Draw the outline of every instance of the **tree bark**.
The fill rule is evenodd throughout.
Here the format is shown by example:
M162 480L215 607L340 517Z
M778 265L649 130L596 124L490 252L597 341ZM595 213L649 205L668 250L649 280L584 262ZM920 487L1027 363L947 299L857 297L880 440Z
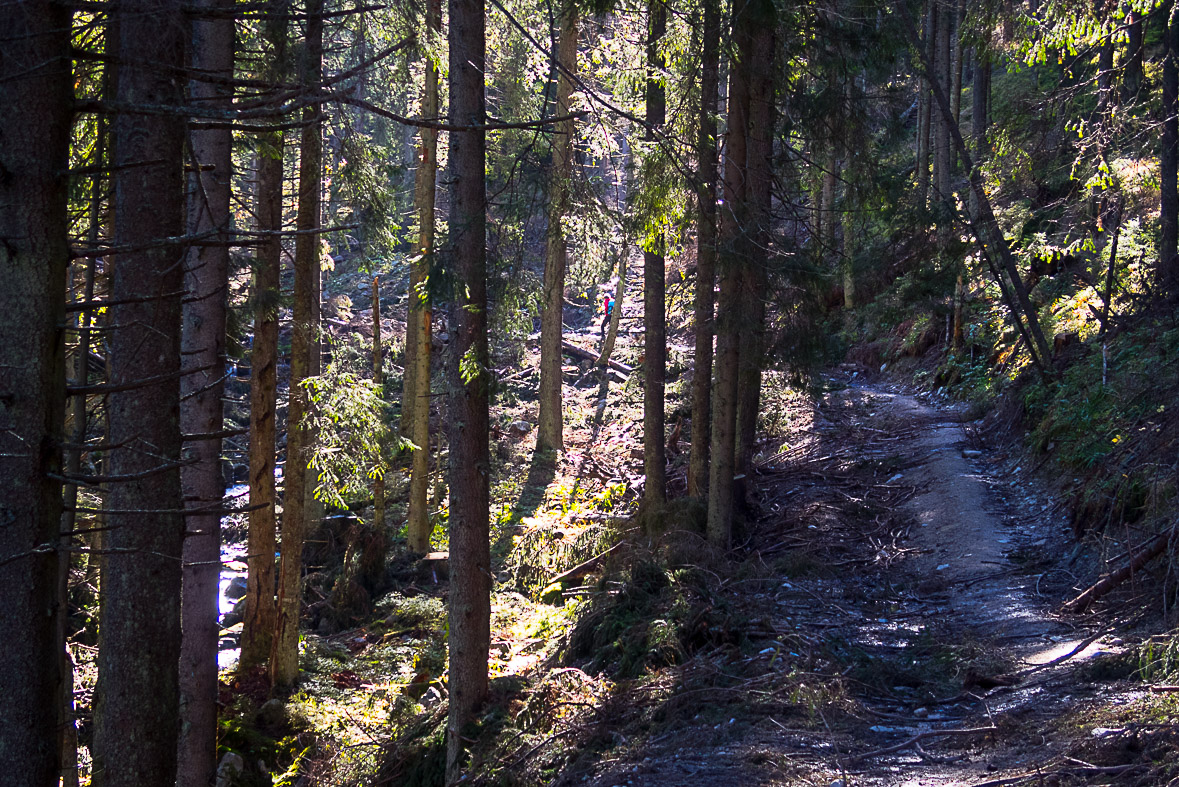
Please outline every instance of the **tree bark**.
M933 154L934 159L933 176L934 195L939 207L944 206L950 198L953 155L950 126L953 122L953 101L951 98L948 113L936 113L934 125ZM941 90L948 97L951 92L951 22L956 12L948 0L937 0L935 31L934 70L933 81L937 90ZM944 248L946 222L939 223L939 245Z
M243 671L268 661L277 621L277 610L275 594L276 500L276 470L278 319L282 247L279 235L268 235L257 250L253 286L254 333L251 357L249 469L249 499L250 503L247 557L247 589L239 668ZM276 132L261 136L258 141L256 188L258 229L264 232L278 232L282 227L283 177L283 135Z
M717 152L717 102L719 86L719 60L720 14L717 0L705 0L703 12L700 125L697 143L698 170L697 259L694 311L694 328L695 348L692 387L691 444L688 477L688 492L691 497L706 498L708 487L709 443L711 427L711 385L715 329L714 308L714 291L716 280L716 254L717 223L716 196L718 171Z
M1174 0L1168 3L1167 25L1164 35L1166 49L1163 65L1162 86L1163 123L1160 154L1160 237L1158 279L1172 299L1179 293L1179 184L1179 75L1179 14Z
M933 125L932 98L928 70L923 69L919 82L919 108L916 165L917 198L919 208L923 209L928 205L931 131ZM934 37L936 13L936 0L926 0L922 22L921 44L928 48Z
M619 255L613 313L609 322L606 335L595 361L595 366L612 368L629 373L634 370L620 369L621 364L611 359L619 328L627 285L627 244L623 243L623 248ZM568 351L571 344L563 342L563 349ZM603 380L608 379L607 371L602 369Z
M121 480L110 487L106 562L103 573L101 634L95 702L93 783L98 787L175 783L178 743L181 559L184 525L180 477L181 290L184 284L185 247L159 244L160 239L184 235L184 119L178 116L135 114L126 110L114 120L114 244L143 250L119 255L112 261L110 363L112 386L132 386L108 395L108 420L111 440L110 475ZM184 85L174 76L183 69L189 30L180 0L128 0L111 11L119 24L114 98L122 105L146 104L180 106Z
M379 277L374 277L372 284L372 325L373 329L372 350L373 382L382 397L384 381L379 284ZM380 538L385 539L386 517L385 485L383 474L378 476L373 480L374 529ZM383 459L385 451L382 444L380 455Z
M189 176L188 227L190 233L216 232L219 244L194 247L186 257L181 349L183 357L198 370L181 378L181 429L184 434L218 435L222 430L229 256L230 205L232 166L230 129L195 129L191 134L191 159L201 169ZM181 729L178 756L178 787L205 787L214 780L217 762L218 616L221 534L219 513L188 514L183 552L182 637L180 665ZM220 437L190 441L181 477L184 500L188 509L220 509L224 492ZM193 24L191 68L228 81L234 73L234 21L231 17L203 19L198 13ZM197 79L190 83L190 98L205 108L230 109L233 89ZM196 7L213 11L231 11L233 0L198 0Z
M1122 93L1123 101L1128 102L1134 100L1138 95L1143 86L1144 78L1143 64L1144 60L1144 46L1143 19L1141 14L1126 5L1126 51L1122 79Z
M569 208L573 160L574 119L570 118L554 125L547 226L541 321L539 407L536 451L559 451L563 449L562 362L563 306L567 259L567 244L562 225ZM571 1L563 4L559 12L559 32L555 60L558 65L555 116L569 115L574 84L572 77L577 67L578 13L576 3Z
M984 40L978 44L973 72L972 107L972 134L974 145L976 163L980 163L984 160L987 150L988 109L991 80L991 57L988 31L984 36Z
M297 228L300 232L295 241L295 277L293 303L287 452L285 464L277 627L270 662L270 681L274 688L290 688L298 679L298 644L302 594L302 555L307 524L307 503L310 492L308 463L311 443L310 430L305 422L311 406L302 382L316 373L318 365L317 319L319 302L320 236L315 232L320 226L320 195L322 172L322 143L320 122L315 122L318 107L306 107L303 114L304 126L301 132ZM308 0L306 7L308 21L301 81L305 88L318 93L322 77L323 27L323 0Z
M414 354L411 362L407 357L407 383L402 404L411 403L412 427L410 438L418 447L413 453L408 508L407 540L410 552L424 553L429 551L431 530L428 509L430 439L429 424L432 307L426 289L434 252L434 217L436 190L437 152L437 130L422 128L421 134L420 158L415 181L415 199L419 223L418 259L411 266L411 286L409 330L413 336ZM438 71L433 60L429 58L425 71L425 89L422 104L422 117L436 117L439 111ZM441 0L426 0L426 29L432 37L438 35L441 28ZM411 381L408 369L412 364Z
M653 250L644 250L644 461L645 479L643 505L650 514L659 511L666 501L665 391L666 355L665 264L661 238ZM666 93L661 74L665 64L658 48L666 32L667 10L663 0L648 0L648 33L646 45L647 78L646 89L647 141L656 141L655 131L664 125L666 118Z
M750 246L750 253L742 278L742 301L746 309L740 328L737 433L735 451L737 475L749 477L756 443L756 433L760 399L764 341L768 260L770 240L770 212L774 110L773 74L775 15L772 2L763 0L751 4L752 24L746 175ZM744 498L748 485L742 481L737 499Z
M965 12L965 5L959 0L952 0L952 27L950 33L950 44L951 48L950 59L951 65L949 78L950 82L949 88L950 92L951 110L955 124L960 126L961 116L961 105L964 63L967 51L963 44L962 26L964 22ZM951 170L955 169L957 165L956 155L951 152Z
M487 697L490 632L489 479L489 397L490 375L487 327L485 136L485 12L482 0L449 0L450 116L455 124L479 127L471 131L451 132L449 152L452 188L450 225L456 286L450 314L451 337L449 383L450 562L452 580L449 601L450 698L447 731L446 781L452 784L461 778L465 759L464 730Z
M0 484L0 588L6 607L0 618L0 767L6 782L19 787L45 787L58 784L60 742L57 728L64 646L58 637L57 554L61 512L61 485L48 474L61 474L60 448L65 402L65 355L58 326L65 323L67 240L67 169L71 111L70 12L66 7L46 0L32 0L0 13L0 101L7 110L0 118L0 219L0 274L4 320L0 320Z
M731 539L733 515L739 360L740 356L741 280L747 250L743 238L746 219L746 189L747 131L750 102L749 72L752 42L747 19L749 11L745 4L733 9L732 31L734 58L730 64L728 100L728 135L726 144L723 186L724 198L718 224L718 261L720 284L718 307L716 360L714 377L711 455L706 533L710 543L728 549Z

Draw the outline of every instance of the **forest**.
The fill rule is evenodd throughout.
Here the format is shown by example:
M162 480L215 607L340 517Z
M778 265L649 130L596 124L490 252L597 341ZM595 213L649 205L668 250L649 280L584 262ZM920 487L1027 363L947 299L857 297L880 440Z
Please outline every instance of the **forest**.
M1179 4L1170 0L299 0L0 0L0 600L0 784L16 787L414 785L1157 785L1179 783L1179 455Z

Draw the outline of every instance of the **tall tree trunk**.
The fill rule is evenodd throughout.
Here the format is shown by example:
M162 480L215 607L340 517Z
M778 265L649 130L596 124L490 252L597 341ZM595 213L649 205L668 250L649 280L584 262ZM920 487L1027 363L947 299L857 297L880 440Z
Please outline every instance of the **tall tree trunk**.
M1099 118L1104 119L1112 106L1114 98L1113 87L1114 56L1115 52L1112 37L1106 37L1101 44L1098 56L1098 66L1096 79L1098 95L1096 112ZM1104 4L1099 0L1095 0L1099 13Z
M573 119L569 118L553 127L553 165L548 188L548 229L545 241L545 270L544 303L540 319L540 409L536 431L536 451L558 451L565 448L561 395L561 335L564 324L565 278L567 247L563 223L569 208L569 191L573 174ZM556 115L568 114L573 91L573 74L577 69L578 45L578 10L576 2L564 2L560 12L558 42L556 46Z
M821 254L829 260L836 251L835 237L836 215L836 193L838 188L840 160L839 139L844 131L840 112L832 109L828 112L827 137L824 141L824 152L822 182L822 195L823 211L821 215L820 236L822 243ZM827 74L827 99L833 106L842 98L838 72L833 68Z
M179 700L181 555L184 529L180 475L181 296L186 248L159 240L184 234L184 119L178 116L136 113L128 108L114 120L114 244L140 250L117 255L112 265L110 321L111 392L107 400L111 444L109 474L114 478L109 495L107 549L102 591L102 636L95 693L94 784L99 787L174 783L176 776ZM180 0L128 0L112 11L119 23L115 99L126 108L139 104L177 106L183 102L183 83L174 76L182 70L189 33Z
M450 563L452 580L449 601L450 694L447 733L447 783L459 780L465 760L464 729L487 697L490 638L489 468L489 355L487 335L485 133L486 112L484 96L485 12L482 0L449 0L450 118L454 124L473 128L450 134L451 217L450 221L456 289L451 302L449 385Z
M247 589L239 666L244 671L268 660L277 622L277 609L275 597L276 493L277 371L282 239L277 234L266 235L257 252L253 284L254 332L251 356L249 468L249 499L250 503L247 557ZM283 177L283 137L281 131L261 135L258 141L256 187L258 230L275 234L282 229Z
M317 319L319 302L320 236L316 231L320 224L320 194L322 174L322 143L320 122L314 122L320 108L312 106L304 109L300 149L298 209L296 222L295 277L293 302L287 451L285 463L277 626L270 662L270 680L273 687L291 687L298 679L298 645L302 592L302 555L307 524L307 501L310 490L308 465L311 435L305 421L309 411L308 395L302 383L316 372L318 365ZM301 81L306 89L318 92L322 78L323 26L323 0L308 0L306 5L308 21Z
M408 508L407 540L410 552L423 553L429 551L431 530L428 509L430 439L429 422L432 308L426 289L434 252L434 220L437 161L437 130L422 128L421 133L420 157L415 182L415 199L419 223L418 257L411 266L411 289L408 330L413 337L414 356L407 359L407 383L402 404L411 403L412 423L411 438L418 447L413 453ZM428 59L425 70L425 84L421 110L423 117L436 117L439 112L439 75L433 59ZM426 0L426 29L432 37L439 34L441 27L441 0Z
M953 157L950 126L953 121L952 102L948 114L934 113L933 154L934 161L933 174L934 197L941 209L950 198L951 170ZM935 31L934 67L933 80L937 88L949 97L951 84L950 73L952 69L950 39L951 23L955 12L947 0L937 0ZM939 223L940 228L946 226L944 221Z
M838 147L833 130L832 137L825 142L825 152L822 179L822 208L820 234L822 255L827 259L836 252L835 229L837 221L836 196L839 179L839 166Z
M1167 26L1164 34L1166 49L1163 65L1162 86L1163 124L1160 155L1160 216L1161 234L1159 252L1158 280L1173 299L1179 292L1179 247L1179 187L1176 182L1179 178L1179 11L1179 4L1172 0L1168 3Z
M717 154L717 103L719 84L719 60L720 14L718 0L705 0L703 12L701 94L699 133L697 143L698 169L697 262L694 310L694 326L695 348L692 387L691 444L688 477L688 494L697 498L706 497L708 488L709 445L711 428L711 397L713 346L715 332L714 309L714 293L716 274L717 205L716 201L718 169Z
M951 0L950 11L950 46L949 91L953 121L956 125L960 125L964 51L962 37L962 26L965 10L958 0ZM947 145L950 149L951 170L955 169L957 161L952 145Z
M181 728L178 755L178 787L204 787L214 780L217 761L218 640L219 636L220 516L224 487L221 462L229 252L230 206L232 166L231 131L227 129L194 130L191 134L191 158L200 169L189 176L188 225L190 233L213 233L218 245L193 247L186 258L185 283L186 299L183 307L181 353L197 370L181 378L181 429L189 441L185 459L192 461L180 471L186 507L194 511L187 516L183 554L182 643L180 664ZM234 74L234 21L231 17L203 18L198 14L193 24L191 67L199 74L229 80ZM197 78L190 85L190 99L212 109L230 109L233 89ZM233 8L233 0L198 0L196 8L227 12ZM195 513L201 509L213 509L214 513Z
M643 503L647 512L654 513L662 509L666 499L666 461L664 395L666 363L665 266L662 243L659 239L654 250L644 251L644 456L645 481ZM647 141L655 141L657 131L664 125L666 118L666 93L661 74L665 64L659 46L666 32L667 8L662 0L648 0L648 33L646 45L646 63L647 69L646 100Z
M931 74L923 68L919 83L919 106L916 171L917 194L918 206L923 209L927 206L930 177L930 147L934 114L932 108L933 103L931 93ZM935 36L936 4L937 0L926 0L922 22L922 32L921 43L929 48Z
M739 369L737 430L735 451L737 475L747 477L751 474L760 401L765 322L768 254L770 236L770 212L774 110L773 73L775 14L771 0L751 3L752 30L746 178L750 244L750 257L744 268L742 300L747 310L741 324ZM748 484L742 481L737 499L745 498Z
M1144 47L1143 18L1141 14L1131 9L1127 3L1126 8L1126 55L1124 61L1122 81L1122 93L1123 101L1128 102L1134 100L1138 95L1143 86L1144 78L1143 66L1144 60Z
M373 330L372 349L373 382L382 397L384 384L380 294L379 289L379 277L374 277L372 284L372 326ZM374 529L380 539L385 540L386 515L385 484L383 474L376 476L373 483L374 509ZM380 445L380 457L384 457L384 445Z
M710 542L725 549L730 545L733 519L736 433L737 423L741 308L740 301L742 272L746 264L747 246L745 240L747 133L750 99L749 69L752 45L747 5L734 6L732 26L734 57L729 70L728 113L728 134L725 151L723 206L718 223L718 260L720 287L717 314L717 344L713 394L713 413L707 521L707 536Z
M972 132L976 164L980 164L986 156L987 148L988 111L991 81L991 72L992 64L988 31L976 49L976 57L973 72L972 107Z
M574 119L570 118L559 123L553 129L552 166L550 176L543 292L543 305L541 318L539 408L536 450L540 452L563 450L562 361L563 307L567 257L567 245L563 225L569 207L573 160ZM576 71L578 16L576 2L564 2L559 12L559 32L555 59L558 64L555 115L560 116L569 115L574 84L572 76Z
M58 638L57 554L62 504L59 477L62 468L59 450L65 404L65 356L58 326L65 323L66 265L69 256L66 177L71 114L70 10L47 0L31 0L0 13L0 101L7 110L0 117L0 227L0 272L4 320L0 320L0 471L0 588L6 607L0 621L0 765L6 782L21 787L57 785L60 748L58 722L64 643Z

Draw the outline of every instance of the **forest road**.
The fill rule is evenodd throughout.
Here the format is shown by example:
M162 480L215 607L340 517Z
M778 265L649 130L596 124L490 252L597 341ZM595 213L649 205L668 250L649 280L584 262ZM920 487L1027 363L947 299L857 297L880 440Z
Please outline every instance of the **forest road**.
M758 492L763 511L743 559L780 572L774 577L719 583L713 602L737 610L750 624L741 650L706 650L680 665L664 718L657 711L647 729L621 728L622 746L608 759L570 782L604 787L774 785L914 787L1025 784L1031 773L1076 773L1073 756L1082 725L1061 726L1072 713L1109 701L1109 690L1083 671L1097 658L1118 652L1121 641L1105 637L1092 619L1064 618L1053 612L1077 582L1069 571L1070 529L1047 494L1022 472L1018 451L984 446L978 424L964 423L965 408L932 405L901 389L842 378L816 409L811 443L785 466L763 473ZM797 546L791 555L773 551L783 542ZM678 695L695 695L687 715Z

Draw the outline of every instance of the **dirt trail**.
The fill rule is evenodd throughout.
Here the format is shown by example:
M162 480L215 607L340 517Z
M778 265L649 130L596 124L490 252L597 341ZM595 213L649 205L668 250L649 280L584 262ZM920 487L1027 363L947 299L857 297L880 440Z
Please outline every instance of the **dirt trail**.
M748 550L768 568L779 542L798 546L825 538L843 552L823 552L828 569L718 587L716 601L744 606L756 655L715 652L686 665L664 703L669 722L630 742L621 733L613 756L566 782L596 785L838 785L924 786L1017 784L1037 768L1084 783L1088 773L1106 779L1139 767L1088 771L1065 756L1077 752L1078 727L1058 724L1067 714L1110 699L1103 684L1089 682L1083 668L1104 654L1116 653L1122 642L1052 612L1077 580L1068 571L1069 532L1050 500L1027 481L1016 461L978 443L959 410L934 407L898 390L852 382L826 400L816 433L822 435L809 453L843 454L843 463L766 469L762 484L763 520Z

